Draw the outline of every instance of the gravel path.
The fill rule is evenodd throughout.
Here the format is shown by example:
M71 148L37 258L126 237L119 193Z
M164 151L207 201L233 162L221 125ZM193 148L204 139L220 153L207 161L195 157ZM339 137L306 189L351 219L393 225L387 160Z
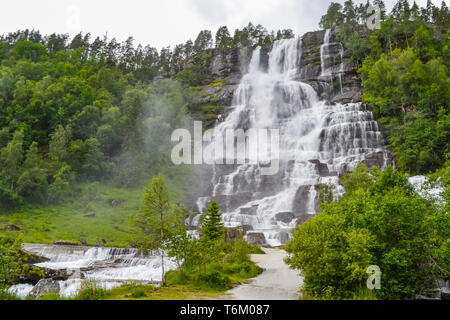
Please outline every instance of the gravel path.
M231 295L232 299L239 300L295 300L299 298L299 291L303 281L302 277L298 276L298 271L290 269L282 260L287 256L284 250L269 248L262 248L267 254L251 255L251 259L258 265L264 269L264 272L247 284L240 285L226 292Z

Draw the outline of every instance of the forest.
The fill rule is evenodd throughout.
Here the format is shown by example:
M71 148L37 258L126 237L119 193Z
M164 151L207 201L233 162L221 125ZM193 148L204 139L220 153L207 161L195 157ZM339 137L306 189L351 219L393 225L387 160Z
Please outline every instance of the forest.
M131 223L117 210L120 219L110 223L108 231L112 239L118 233L116 224L126 221L125 229L129 232L137 226L144 238L135 241L146 250L165 240L146 237L145 216L152 213L152 188L160 188L167 199L165 212L173 219L163 230L176 230L188 213L182 206L171 206L183 202L193 178L190 168L173 166L170 160L170 135L173 129L190 126L192 112L201 104L196 86L205 86L218 79L209 79L207 71L213 50L237 50L271 46L274 41L295 37L292 30L269 31L262 26L250 24L232 35L226 26L220 27L214 37L209 29L201 31L195 40L158 50L150 46L135 45L132 36L122 43L114 39L102 38L80 33L72 38L64 34L43 35L37 30L24 30L0 35L0 222L9 223L9 214L16 215L18 221L31 221L37 225L35 233L24 236L14 230L2 233L0 239L1 267L14 265L16 278L23 272L40 274L39 270L24 270L16 264L21 241L49 241L60 240L44 234L51 231L48 212L70 212L80 209L84 215L111 210L98 206L97 199L110 201L118 195L131 199L125 213L141 212ZM376 119L385 129L389 146L395 155L396 171L391 167L384 171L362 165L340 178L347 193L334 202L331 195L321 194L320 213L299 227L286 245L289 265L302 271L305 281L303 297L313 299L412 299L436 286L437 281L450 279L450 221L448 217L450 195L450 11L444 1L439 8L430 1L422 8L405 0L399 0L390 13L382 0L373 1L381 10L381 28L373 30L367 28L369 2L358 5L348 0L344 4L332 3L320 21L320 29L335 29L338 38L350 52L363 86L362 101L370 105ZM183 242L170 249L173 255L187 254L186 246L193 245L188 255L183 256L187 270L168 273L167 280L176 283L202 282L202 276L211 277L222 290L238 279L253 277L261 271L248 260L248 254L257 250L243 241L233 245L224 242L217 203L213 202L208 209L214 225L203 224L210 241L203 243L186 238L186 229L180 229ZM430 186L441 185L444 189L441 202L421 197L411 189L408 176L428 175ZM385 278L382 289L369 293L365 287L367 264L379 265ZM122 236L114 245L129 246L128 236ZM99 238L89 228L89 242ZM68 230L71 240L80 240ZM166 177L167 190L159 173ZM9 273L2 268L0 278ZM201 259L199 253L211 251Z

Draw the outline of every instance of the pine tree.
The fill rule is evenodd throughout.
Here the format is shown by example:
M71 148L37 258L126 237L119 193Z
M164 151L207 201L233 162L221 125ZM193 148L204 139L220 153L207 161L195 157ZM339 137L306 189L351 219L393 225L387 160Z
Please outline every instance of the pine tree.
M225 26L221 26L218 30L215 37L216 48L221 49L229 49L231 48L233 43L233 39L231 37L228 28Z
M208 241L214 241L223 238L224 234L224 225L221 221L221 215L219 207L217 202L214 198L206 210L208 211L203 214L201 222L201 231L202 239Z
M344 6L343 11L345 18L345 23L350 24L355 24L356 22L356 10L354 4L352 0L348 0L344 2Z

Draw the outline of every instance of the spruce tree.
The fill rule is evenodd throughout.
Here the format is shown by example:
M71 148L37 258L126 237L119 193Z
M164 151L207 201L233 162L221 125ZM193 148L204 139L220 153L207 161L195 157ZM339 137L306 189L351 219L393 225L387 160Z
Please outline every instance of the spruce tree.
M213 241L221 239L224 235L224 225L221 221L221 215L219 207L217 202L214 198L208 207L207 211L203 214L201 224L201 231L202 239L206 241Z

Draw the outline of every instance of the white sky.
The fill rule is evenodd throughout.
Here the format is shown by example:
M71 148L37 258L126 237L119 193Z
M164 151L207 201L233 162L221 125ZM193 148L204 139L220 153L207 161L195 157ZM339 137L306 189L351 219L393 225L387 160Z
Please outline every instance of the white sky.
M164 46L172 46L195 38L200 30L208 29L213 31L213 36L220 25L227 25L232 35L235 28L241 28L246 26L250 20L254 25L261 24L270 30L275 29L292 28L296 34L300 34L319 29L318 24L320 18L325 12L331 1L326 0L142 0L8 0L1 3L0 20L0 34L15 31L21 29L39 29L42 34L59 33L67 33L73 35L81 31L91 33L93 37L102 36L107 32L109 38L115 37L121 42L131 35L136 39L135 44L149 44L159 49ZM397 0L385 0L389 10ZM417 0L417 4L424 5L427 0ZM440 6L441 0L432 0L436 5ZM365 0L356 0L355 2L365 2ZM341 3L345 0L334 0Z

